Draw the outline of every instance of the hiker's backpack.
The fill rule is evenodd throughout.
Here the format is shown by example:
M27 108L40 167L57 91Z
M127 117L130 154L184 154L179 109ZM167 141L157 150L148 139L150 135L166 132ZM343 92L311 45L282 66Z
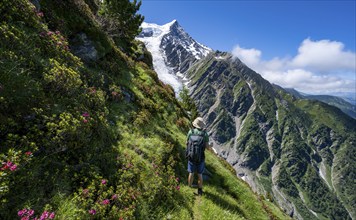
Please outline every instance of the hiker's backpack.
M194 163L200 163L203 159L203 153L205 145L204 138L205 132L196 130L192 130L188 140L188 143L186 152L186 156L188 160Z

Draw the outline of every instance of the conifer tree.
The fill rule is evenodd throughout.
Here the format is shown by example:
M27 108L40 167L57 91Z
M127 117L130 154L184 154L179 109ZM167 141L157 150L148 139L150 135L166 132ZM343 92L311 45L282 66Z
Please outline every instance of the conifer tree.
M114 40L119 45L123 43L126 44L130 43L141 31L140 26L144 19L144 16L137 14L142 2L141 1L137 2L137 0L129 1L131 0L103 0L99 14L99 21L108 33Z
M184 86L182 90L181 90L179 94L179 98L181 99L181 104L184 109L188 112L190 113L190 119L193 120L198 116L198 111L196 106L193 100L189 95L189 90L188 88Z

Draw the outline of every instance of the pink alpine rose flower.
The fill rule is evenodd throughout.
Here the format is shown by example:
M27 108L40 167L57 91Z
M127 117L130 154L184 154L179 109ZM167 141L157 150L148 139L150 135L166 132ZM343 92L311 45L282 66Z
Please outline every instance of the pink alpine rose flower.
M40 220L44 220L48 218L49 216L49 212L48 211L44 211L41 216L40 219Z
M34 214L34 210L28 210L28 216L32 216Z
M22 209L24 210L19 210L18 212L18 216L22 217L23 215L27 213L27 209Z
M118 198L117 194L113 194L115 195L112 195L111 199L114 200L116 200Z
M49 215L49 219L54 219L55 217L55 213L53 212Z
M17 165L16 164L12 165L9 169L12 171L15 171L17 167Z
M106 205L110 204L110 200L108 199L106 199L102 201L101 204Z
M96 210L95 209L91 209L90 211L89 209L89 214L94 215L96 214Z

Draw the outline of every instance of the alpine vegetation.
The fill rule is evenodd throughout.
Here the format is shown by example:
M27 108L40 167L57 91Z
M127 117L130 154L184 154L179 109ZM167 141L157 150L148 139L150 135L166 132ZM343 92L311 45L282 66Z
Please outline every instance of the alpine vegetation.
M151 53L147 51L144 43L136 40L144 16L138 14L141 2L125 0L30 0L1 0L0 5L1 20L0 25L0 219L8 220L19 219L191 219L289 219L270 199L255 194L242 180L238 179L230 165L210 151L206 152L207 167L204 173L204 195L196 199L186 180L188 174L185 155L186 135L190 128L193 104L187 95L183 100L176 100L174 88L160 80L153 68Z

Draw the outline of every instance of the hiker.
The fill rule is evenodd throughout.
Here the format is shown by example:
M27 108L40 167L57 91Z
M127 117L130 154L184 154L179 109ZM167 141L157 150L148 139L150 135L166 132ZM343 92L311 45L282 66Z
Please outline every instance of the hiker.
M188 179L188 184L191 188L194 177L194 173L198 173L198 195L202 196L203 175L202 175L205 168L205 156L204 151L206 148L210 148L209 143L209 138L207 132L203 129L205 129L205 124L202 117L198 117L192 122L193 128L188 132L187 139L187 148L186 155L188 159L188 170L189 174Z

